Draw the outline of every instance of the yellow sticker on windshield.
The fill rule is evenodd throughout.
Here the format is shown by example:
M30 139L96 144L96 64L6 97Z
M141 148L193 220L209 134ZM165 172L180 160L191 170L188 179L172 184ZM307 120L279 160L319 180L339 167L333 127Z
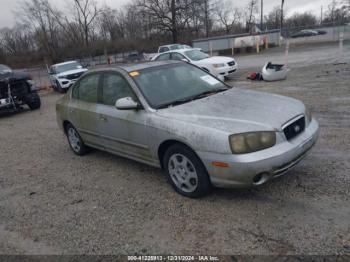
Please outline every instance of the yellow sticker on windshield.
M132 77L139 76L139 72L135 71L131 72L128 74Z

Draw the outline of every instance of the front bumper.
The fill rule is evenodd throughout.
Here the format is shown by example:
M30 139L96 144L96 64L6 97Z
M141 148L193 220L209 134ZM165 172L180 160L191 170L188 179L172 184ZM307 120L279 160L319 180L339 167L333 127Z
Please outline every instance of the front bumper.
M233 75L237 72L238 66L237 68L237 64L233 65L235 66L227 66L219 68L214 69L216 70L216 75L220 75L225 77L229 77Z
M302 134L290 141L286 141L278 144L271 148L256 152L242 155L224 154L217 154L205 152L197 152L206 167L213 185L219 187L237 188L257 186L265 183L270 180L280 176L284 174L292 168L304 158L309 150L313 147L317 140L318 136L318 125L317 121L313 119L309 125ZM212 165L212 161L218 161L228 163L230 167L217 167Z

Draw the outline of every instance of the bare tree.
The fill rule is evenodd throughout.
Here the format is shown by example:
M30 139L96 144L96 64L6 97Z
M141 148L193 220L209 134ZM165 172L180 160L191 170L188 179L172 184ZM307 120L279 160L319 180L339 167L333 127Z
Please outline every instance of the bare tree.
M39 49L44 49L51 60L57 60L58 40L57 38L58 34L58 25L56 17L52 14L57 11L55 11L50 4L48 0L26 0L22 2L20 9L14 13L21 19L20 24L31 27L37 40L39 45Z
M74 13L75 19L79 26L83 35L84 41L85 46L89 46L90 33L92 32L93 28L93 21L94 23L97 17L102 11L97 5L97 2L93 0L74 0Z
M190 6L193 2L189 0L139 0L138 3L139 7L143 10L141 11L144 15L148 15L153 21L155 26L162 31L171 33L173 43L176 43L178 40L178 34L181 29L183 29L190 19L189 15Z
M258 1L256 0L249 0L249 2L246 8L246 28L247 32L251 32L256 19L256 16L259 11L258 6Z
M279 6L275 6L264 18L266 27L269 29L278 29L280 25L281 9L281 7Z
M233 2L230 0L219 0L214 7L213 11L216 17L220 24L222 24L225 28L226 34L229 34L234 24L238 22L241 18L242 14L239 8L233 6Z

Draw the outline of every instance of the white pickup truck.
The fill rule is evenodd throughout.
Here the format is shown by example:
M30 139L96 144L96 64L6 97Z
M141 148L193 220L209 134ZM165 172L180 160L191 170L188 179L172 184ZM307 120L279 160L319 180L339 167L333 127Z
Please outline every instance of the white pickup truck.
M50 81L54 89L55 90L62 93L67 91L77 80L79 77L87 71L87 69L82 67L82 66L79 62L75 61L70 61L66 62L52 65L48 70L48 72L50 76Z

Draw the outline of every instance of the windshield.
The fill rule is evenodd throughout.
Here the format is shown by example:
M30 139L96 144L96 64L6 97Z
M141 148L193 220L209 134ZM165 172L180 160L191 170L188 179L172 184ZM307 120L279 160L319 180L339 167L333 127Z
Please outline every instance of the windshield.
M176 50L184 48L183 47L183 45L178 44L176 45L172 45L170 46L170 50Z
M192 51L187 51L185 52L186 56L190 58L191 60L196 61L202 60L207 58L210 57L206 54L198 50L190 50Z
M181 63L177 64L173 64L145 69L137 73L133 78L136 83L151 107L158 109L172 105L180 104L179 101L183 103L188 102L194 99L198 96L206 93L223 91L227 89L226 85L215 78L196 67L185 63Z
M73 63L69 63L61 65L55 66L55 70L57 74L62 73L66 71L74 70L76 69L80 69L83 67L77 62L71 62Z
M0 73L5 73L12 72L11 68L8 67L8 66L0 64Z

